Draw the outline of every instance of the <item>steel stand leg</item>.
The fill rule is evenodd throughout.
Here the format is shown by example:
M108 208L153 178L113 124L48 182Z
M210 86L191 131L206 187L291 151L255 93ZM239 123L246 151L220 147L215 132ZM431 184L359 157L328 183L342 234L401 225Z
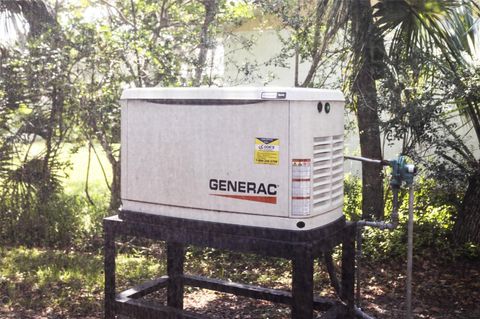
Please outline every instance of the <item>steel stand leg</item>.
M347 318L354 318L354 300L355 292L354 294L355 271L355 239L356 229L355 224L353 224L346 226L344 237L342 244L342 263L341 286L341 298L347 305Z
M167 273L169 278L168 282L167 291L167 305L178 309L183 310L184 282L183 274L185 254L184 245L178 243L168 242L167 245Z
M116 269L115 260L115 232L113 228L108 222L104 222L104 265L105 287L104 286L105 297L104 303L105 309L105 319L115 319L115 300L116 296L115 279L115 267Z
M292 311L291 315L292 319L312 319L313 315L313 276L314 260L311 248L307 246L295 253L292 262Z

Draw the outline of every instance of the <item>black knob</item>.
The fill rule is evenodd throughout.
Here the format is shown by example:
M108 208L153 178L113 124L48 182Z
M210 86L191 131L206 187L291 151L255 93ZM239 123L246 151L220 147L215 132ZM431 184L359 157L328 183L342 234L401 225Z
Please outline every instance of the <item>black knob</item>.
M323 108L323 106L322 102L318 102L317 107L318 112L321 113Z

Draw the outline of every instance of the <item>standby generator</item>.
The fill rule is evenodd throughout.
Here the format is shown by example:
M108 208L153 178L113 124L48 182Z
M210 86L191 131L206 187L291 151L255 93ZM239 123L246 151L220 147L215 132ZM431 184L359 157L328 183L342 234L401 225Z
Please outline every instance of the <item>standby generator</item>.
M303 231L326 225L342 217L344 172L343 167L344 97L340 91L303 88L236 87L232 88L142 88L125 90L122 95L121 128L121 187L122 209L124 213L135 212L221 223Z

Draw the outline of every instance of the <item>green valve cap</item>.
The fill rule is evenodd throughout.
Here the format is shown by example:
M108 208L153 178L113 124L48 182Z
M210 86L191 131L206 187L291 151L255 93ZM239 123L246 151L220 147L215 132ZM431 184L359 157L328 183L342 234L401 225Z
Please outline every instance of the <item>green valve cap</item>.
M417 171L415 165L411 164L408 164L405 157L400 155L397 159L389 161L392 168L392 173L391 178L390 185L395 188L399 188L404 183L407 185L412 185L414 177Z

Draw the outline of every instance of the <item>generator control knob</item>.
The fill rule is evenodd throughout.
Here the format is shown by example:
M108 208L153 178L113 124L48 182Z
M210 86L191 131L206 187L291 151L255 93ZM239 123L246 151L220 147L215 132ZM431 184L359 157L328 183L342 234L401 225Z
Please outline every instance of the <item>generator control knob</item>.
M331 108L329 103L326 103L325 106L325 112L328 114L329 113Z
M323 105L322 102L318 102L317 107L318 112L321 113L323 109Z

